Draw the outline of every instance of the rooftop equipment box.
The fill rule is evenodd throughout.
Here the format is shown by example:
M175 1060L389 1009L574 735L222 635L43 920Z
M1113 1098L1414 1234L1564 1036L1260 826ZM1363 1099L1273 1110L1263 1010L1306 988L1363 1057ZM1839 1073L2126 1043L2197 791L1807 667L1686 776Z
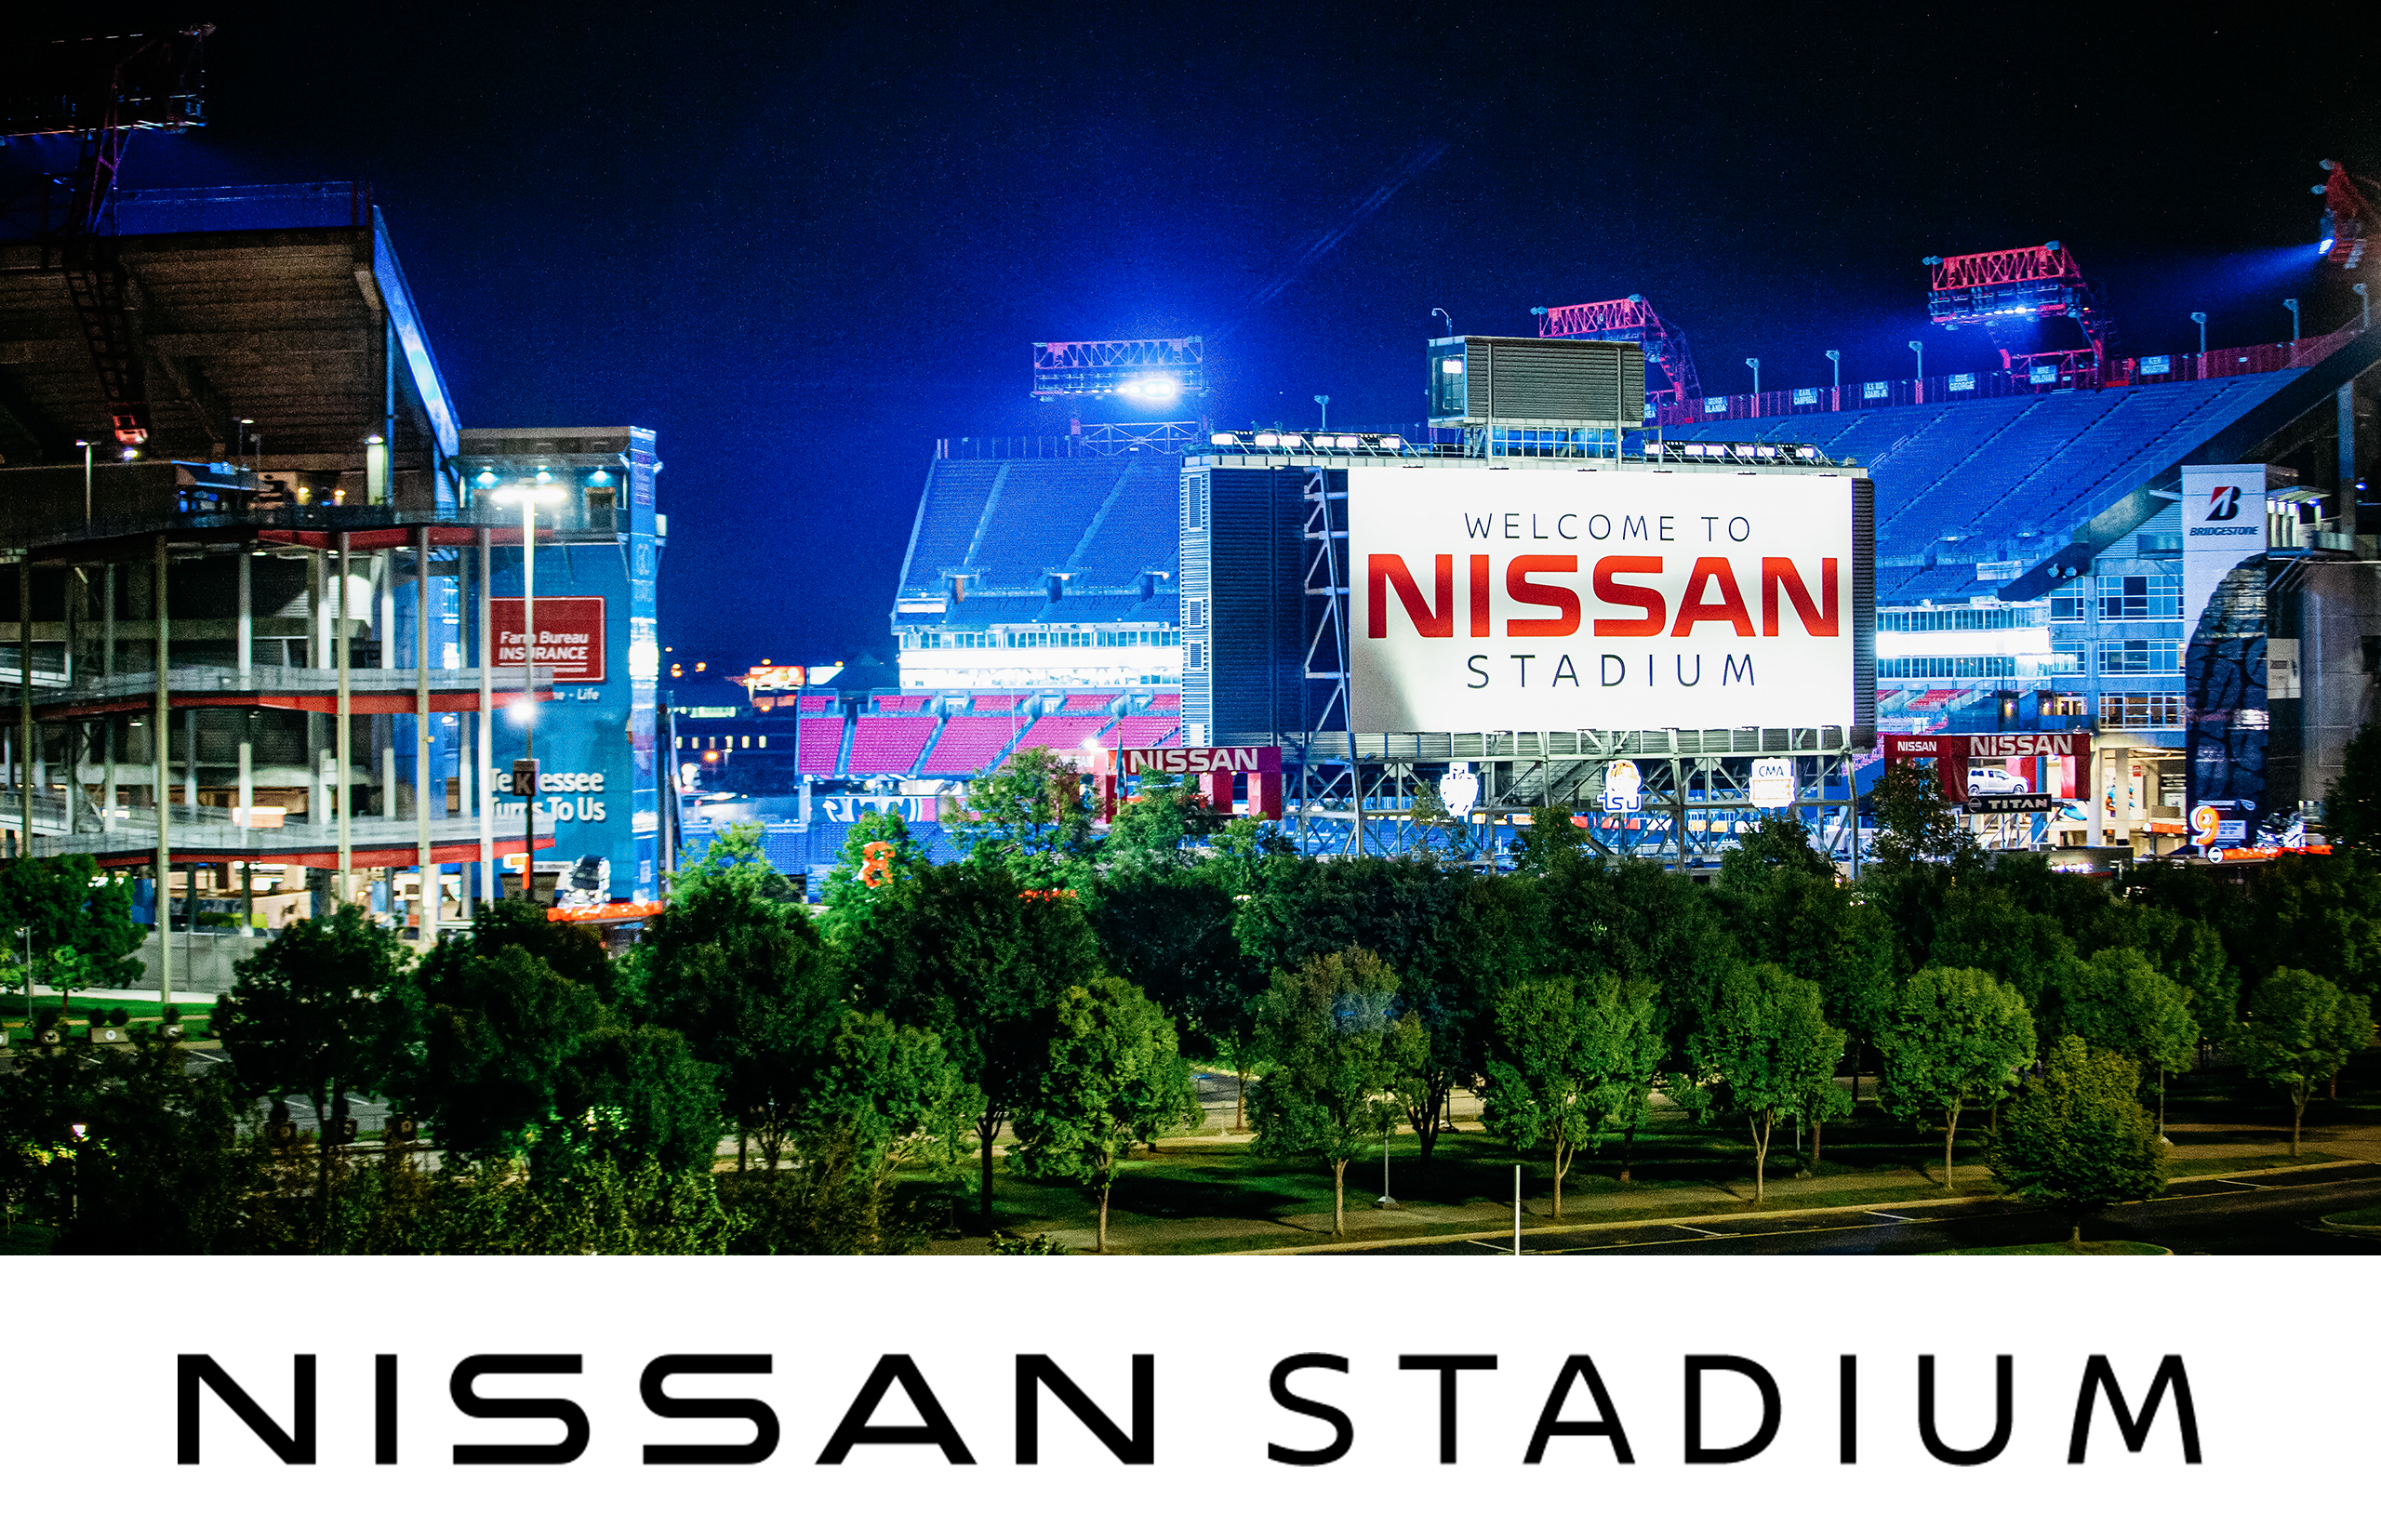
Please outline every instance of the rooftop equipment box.
M1576 339L1468 336L1435 339L1428 345L1430 419L1433 426L1596 427L1619 423L1633 429L1644 420L1645 365L1643 351L1636 343Z

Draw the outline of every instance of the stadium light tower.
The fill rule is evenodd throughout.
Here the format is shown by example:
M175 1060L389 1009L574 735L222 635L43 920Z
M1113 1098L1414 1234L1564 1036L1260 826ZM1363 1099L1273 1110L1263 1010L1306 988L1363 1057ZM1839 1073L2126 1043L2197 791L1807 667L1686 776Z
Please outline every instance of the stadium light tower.
M1321 409L1320 431L1327 431L1328 426L1327 416L1328 405L1331 399L1329 395L1318 393L1313 398Z
M2206 329L2208 319L2207 312L2195 311L2188 317L2198 325L2199 331L2200 351L2202 354L2207 351Z
M1749 356L1744 361L1753 375L1753 393L1757 399L1761 392L1760 377L1761 361L1756 357Z
M2291 313L2293 329L2292 340L2295 345L2300 339L2300 307L2298 299L2292 298L2283 299L2282 306Z

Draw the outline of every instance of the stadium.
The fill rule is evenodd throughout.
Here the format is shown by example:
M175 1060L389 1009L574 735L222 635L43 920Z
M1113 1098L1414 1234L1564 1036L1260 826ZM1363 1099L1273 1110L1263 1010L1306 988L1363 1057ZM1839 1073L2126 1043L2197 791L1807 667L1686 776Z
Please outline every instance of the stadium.
M2054 850L2079 870L2177 852L2241 860L2308 843L2347 739L2368 717L2381 621L2374 536L2363 527L2381 348L2366 325L2361 246L2328 241L2307 263L2355 318L2327 334L2197 353L2118 357L2088 279L2059 244L1935 260L1910 307L1941 327L1982 326L2014 314L2070 324L2074 344L2048 353L2002 352L2002 369L1705 396L1684 337L1642 298L1537 310L1529 338L1438 339L1416 362L1439 384L1444 359L1470 345L1590 344L1622 361L1611 390L1470 415L1456 402L1428 422L1347 432L1214 433L1209 420L1084 422L1092 413L1199 398L1205 387L1199 338L1035 345L1033 392L1080 414L1063 437L941 440L926 471L889 617L899 689L799 697L801 803L736 794L734 777L691 776L690 839L709 821L762 816L787 865L831 861L840 820L889 804L929 825L942 798L1025 749L1048 749L1095 769L1099 751L1259 742L1281 752L1285 830L1311 852L1433 848L1485 860L1549 803L1581 805L1598 847L1708 870L1754 815L1754 777L1786 775L1816 841L1849 868L1860 857L1852 802L1893 757L1932 760L1988 845ZM1346 473L1378 464L1830 471L1865 483L1874 502L1859 702L1828 720L1696 722L1447 720L1417 733L1350 732L1347 658ZM1270 473L1264 534L1237 556L1271 547L1266 576L1229 580L1200 521L1220 474ZM2216 471L2222 487L2248 486L2255 558L2199 577L2185 542ZM1246 810L1259 795L1246 776L1208 794ZM1273 702L1263 722L1224 723L1256 689ZM1607 769L1625 761L1629 790L1607 799Z

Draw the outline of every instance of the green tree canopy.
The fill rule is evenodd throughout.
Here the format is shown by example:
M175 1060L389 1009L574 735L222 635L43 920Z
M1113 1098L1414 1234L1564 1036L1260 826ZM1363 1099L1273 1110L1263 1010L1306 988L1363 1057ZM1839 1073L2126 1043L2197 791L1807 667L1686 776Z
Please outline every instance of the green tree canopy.
M2344 749L2339 776L2327 787L2323 805L2324 829L2334 850L2364 856L2381 856L2381 723L2369 722L2349 739Z
M1551 1149L1555 1218L1562 1215L1563 1184L1577 1149L1597 1147L1615 1124L1629 1119L1650 1093L1665 1047L1656 1016L1656 991L1650 983L1606 973L1584 983L1564 977L1524 982L1508 989L1499 1001L1495 1039L1488 1052L1483 1101L1485 1126L1521 1154L1546 1146Z
M937 1033L964 1076L981 1094L977 1128L981 1163L980 1219L991 1227L993 1141L1007 1119L1028 1099L1043 1069L1059 1001L1070 987L1087 984L1098 970L1097 946L1080 901L1025 893L1006 864L962 862L930 868L905 888L901 903L878 908L852 934L848 950L853 990L861 1007Z
M2080 1247L2082 1217L2109 1203L2146 1200L2164 1190L2166 1156L2152 1122L2138 1097L2140 1065L2126 1055L2095 1048L2072 1035L2054 1039L2045 1046L2042 1077L2024 1087L2000 1122L1992 1140L1991 1170L2002 1190L2029 1200L2056 1205L2069 1216L2071 1243Z
M1939 967L1922 970L1903 984L1892 1020L1879 1039L1882 1061L1879 1100L1893 1114L1922 1122L1941 1115L1944 1126L1944 1182L1946 1192L1955 1190L1953 1148L1959 1118L1964 1107L1998 1100L2017 1082L2020 1071L2037 1056L2033 1019L2015 990L1980 970Z
M829 1034L840 1024L847 1003L843 959L819 936L801 908L770 899L761 878L735 874L757 870L748 864L723 877L685 887L663 912L648 923L632 960L631 979L638 1019L683 1033L697 1057L720 1068L722 1095L738 1128L759 1143L765 1169L776 1172L808 1077Z
M1121 1161L1138 1144L1197 1121L1199 1106L1171 1024L1145 994L1125 980L1105 976L1069 989L1057 1005L1057 1029L1049 1044L1047 1060L1031 1097L1015 1114L1018 1141L1011 1163L1035 1179L1072 1179L1096 1196L1098 1208L1097 1251L1106 1251L1109 1201Z
M1875 871L1889 878L1923 865L1941 865L1966 871L1978 864L1974 837L1959 826L1957 806L1945 796L1935 769L1903 760L1887 765L1866 798L1879 826L1869 854Z
M1244 953L1234 934L1235 899L1217 875L1202 869L1151 867L1111 871L1097 880L1084 896L1085 910L1109 971L1137 985L1179 1029L1186 1051L1221 1060L1244 1083L1253 1065L1254 1037L1253 1000L1264 989L1264 975Z
M864 811L856 821L824 883L824 911L819 923L828 938L842 945L874 906L899 901L899 889L912 882L931 863L924 845L918 841L898 808ZM881 865L871 868L870 846L884 844Z
M77 855L14 860L0 865L0 950L21 954L28 941L38 958L59 948L72 948L84 963L76 987L126 987L140 979L143 969L136 955L148 931L131 918L132 881L120 874L102 871L92 856ZM15 934L23 927L31 936L20 940ZM36 960L36 975L48 976Z
M680 1033L658 1027L627 1025L600 1012L572 1044L556 1075L554 1137L541 1140L537 1152L559 1164L597 1158L632 1171L650 1162L669 1175L710 1173L725 1122L714 1067L700 1061Z
M941 810L942 828L968 862L1004 864L1022 889L1057 888L1077 875L1092 852L1092 818L1083 796L1083 778L1073 765L1047 748L1031 748L1013 753L1001 766L968 781L964 799L945 797Z
M2297 968L2277 968L2253 991L2229 1047L2251 1074L2283 1090L2293 1110L2291 1156L2297 1158L2305 1108L2317 1087L2335 1076L2352 1055L2372 1043L2374 1031L2368 998L2340 989L2329 980Z
M343 1112L346 1095L383 1089L414 1061L421 1023L420 997L410 973L411 955L396 933L375 924L364 909L351 904L324 919L309 919L285 927L257 952L234 964L235 987L220 998L210 1020L243 1086L252 1095L307 1099L321 1128ZM327 1188L330 1140L322 1142L322 1180Z
M2156 1080L2160 1092L2160 1131L2163 1135L2163 1085L2165 1076L2191 1068L2200 1036L2199 1025L2189 1010L2187 991L2133 948L2110 948L2076 964L2066 995L2066 1028L2095 1047L2123 1053L2136 1059Z
M1845 1045L1842 1034L1826 1022L1816 986L1772 963L1736 963L1724 976L1713 1003L1686 1046L1687 1074L1671 1082L1672 1098L1701 1118L1744 1118L1754 1148L1757 1205L1763 1198L1766 1157L1777 1117L1797 1115L1831 1080Z
M457 1157L472 1160L511 1160L537 1146L563 1111L563 1072L584 1035L610 1024L610 1016L592 988L571 981L517 944L483 957L466 937L441 942L422 966L422 991L430 1009L419 1065L400 1089L403 1106L431 1120L442 1146Z
M1347 1164L1368 1144L1385 1138L1396 1117L1402 1085L1420 1073L1428 1054L1428 1035L1413 1014L1400 1012L1399 978L1377 956L1358 947L1307 959L1296 971L1279 971L1258 1004L1259 1055L1268 1068L1250 1094L1250 1117L1257 1131L1254 1152L1264 1159L1320 1158L1332 1173L1335 1193L1334 1235L1345 1231L1344 1185Z
M607 1003L619 992L616 969L593 926L548 919L545 906L516 896L481 905L466 936L471 951L490 958L508 946L517 946L569 981L587 986Z

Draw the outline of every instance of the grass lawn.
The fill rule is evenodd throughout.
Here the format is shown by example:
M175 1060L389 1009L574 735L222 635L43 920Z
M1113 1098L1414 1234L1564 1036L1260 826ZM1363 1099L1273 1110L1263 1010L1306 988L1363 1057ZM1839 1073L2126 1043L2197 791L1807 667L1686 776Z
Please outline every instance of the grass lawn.
M2173 1255L2170 1249L2147 1242L2129 1241L2082 1242L2080 1248L2062 1242L2043 1242L2023 1245L1962 1249L1932 1254L1936 1255L1995 1256L2022 1255L2096 1255L2159 1256Z
M126 1001L73 996L67 1013L68 1037L80 1036L91 1015L122 1008L127 1012L132 1029L153 1028L160 1022L162 1007L156 1001ZM30 1041L31 1030L20 993L0 997L0 1030L10 1043ZM186 1003L178 1006L186 1040L194 1041L211 1037L208 1029L213 1004ZM58 1006L59 997L37 989L33 999L35 1011Z
M49 1255L53 1248L55 1234L52 1227L20 1220L0 1234L0 1256Z
M2362 1231L2381 1232L2381 1204L2372 1207L2324 1215L2321 1222L2328 1227Z
M1329 1241L1332 1185L1321 1160L1265 1161L1244 1140L1181 1136L1121 1167L1111 1202L1111 1249L1143 1254L1195 1254L1276 1248ZM1750 1142L1731 1126L1698 1126L1680 1113L1656 1109L1630 1149L1630 1181L1620 1181L1617 1140L1578 1158L1565 1181L1563 1223L1608 1222L1752 1209ZM1940 1196L1941 1139L1864 1106L1857 1117L1827 1126L1817 1175L1833 1179L1822 1184L1799 1180L1790 1133L1773 1140L1762 1213L1801 1207L1893 1202ZM1393 1228L1368 1226L1363 1235L1416 1238L1491 1228L1510 1221L1514 1160L1506 1145L1468 1127L1440 1137L1431 1162L1420 1162L1414 1135L1403 1130L1390 1140L1390 1188L1401 1205ZM1072 1184L1032 1182L1002 1167L994 1178L994 1228L1020 1233L1091 1230L1097 1223L1096 1201ZM1550 1164L1540 1158L1522 1162L1525 1228L1553 1225ZM1347 1203L1351 1215L1372 1209L1382 1189L1378 1145L1347 1169ZM1962 1133L1957 1156L1964 1167L1982 1163L1982 1125ZM1962 1177L1956 1196L1989 1196L1989 1185L1973 1170ZM973 1221L973 1201L961 1204L964 1218Z

